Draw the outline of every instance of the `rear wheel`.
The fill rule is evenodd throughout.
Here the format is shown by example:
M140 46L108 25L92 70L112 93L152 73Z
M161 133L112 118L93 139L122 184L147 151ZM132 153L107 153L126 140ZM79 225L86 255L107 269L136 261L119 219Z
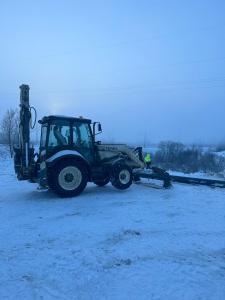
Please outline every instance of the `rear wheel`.
M79 195L85 188L87 184L88 179L86 167L81 162L74 160L66 160L57 164L53 170L50 180L51 181L50 186L59 196L64 197L71 197Z
M123 190L129 188L132 183L133 177L132 173L132 169L128 166L124 164L116 164L113 168L111 179L111 182L112 184L115 188Z

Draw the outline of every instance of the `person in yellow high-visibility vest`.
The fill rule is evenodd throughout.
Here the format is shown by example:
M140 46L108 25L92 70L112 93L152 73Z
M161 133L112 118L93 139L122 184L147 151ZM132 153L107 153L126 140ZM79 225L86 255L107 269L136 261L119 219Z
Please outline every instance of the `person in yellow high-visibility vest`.
M151 161L151 157L150 153L147 153L145 156L144 160L146 164L146 169L150 169Z

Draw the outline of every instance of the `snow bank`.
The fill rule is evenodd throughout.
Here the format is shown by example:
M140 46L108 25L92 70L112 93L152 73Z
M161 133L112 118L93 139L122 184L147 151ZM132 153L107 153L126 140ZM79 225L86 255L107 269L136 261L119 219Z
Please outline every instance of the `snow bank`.
M217 155L225 158L225 151L222 151L218 152L213 152Z

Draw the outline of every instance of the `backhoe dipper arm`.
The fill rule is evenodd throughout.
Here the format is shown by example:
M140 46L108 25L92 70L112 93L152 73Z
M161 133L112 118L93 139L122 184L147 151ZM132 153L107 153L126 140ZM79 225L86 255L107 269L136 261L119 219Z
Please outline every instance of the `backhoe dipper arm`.
M29 163L30 159L29 155L30 141L30 117L29 94L29 86L27 85L21 85L20 88L20 139L21 157L22 165L25 172L25 169L29 167Z
M20 115L19 134L20 138L19 141L19 145L13 148L15 152L14 161L15 171L19 179L23 180L27 179L31 179L33 173L34 161L33 162L34 149L30 145L30 125L31 115L29 101L29 86L24 84L20 86Z

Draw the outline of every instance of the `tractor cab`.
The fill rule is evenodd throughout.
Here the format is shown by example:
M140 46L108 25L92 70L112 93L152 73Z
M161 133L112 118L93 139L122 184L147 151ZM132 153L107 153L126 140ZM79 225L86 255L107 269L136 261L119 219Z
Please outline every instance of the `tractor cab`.
M87 160L90 165L94 164L96 158L94 145L95 141L90 119L68 117L62 116L52 116L43 117L39 122L42 126L41 130L40 151L39 156L40 162L49 158L58 153L66 150L75 151L81 155Z

